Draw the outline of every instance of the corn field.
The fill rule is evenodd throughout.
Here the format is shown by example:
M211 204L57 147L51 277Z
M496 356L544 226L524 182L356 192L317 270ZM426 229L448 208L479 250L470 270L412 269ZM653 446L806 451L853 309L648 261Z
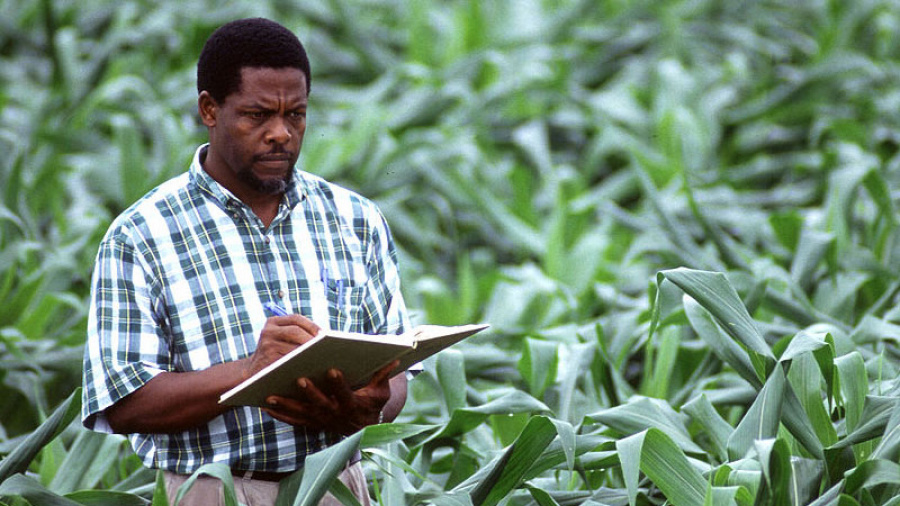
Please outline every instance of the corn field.
M279 505L315 505L356 445L362 448L372 496L382 505L900 505L900 5L894 0L494 0L275 0L222 5L214 1L0 0L0 459L0 505L173 505L155 471L143 468L123 437L88 432L79 423L81 371L90 277L97 245L113 217L155 185L185 170L196 146L206 138L196 113L195 64L206 36L235 17L269 16L295 31L308 49L314 77L301 167L373 198L387 217L400 250L404 290L415 323L454 324L489 322L491 329L428 360L398 421L372 427L308 459L307 466L283 483ZM198 471L218 477L233 491L229 469L212 465Z

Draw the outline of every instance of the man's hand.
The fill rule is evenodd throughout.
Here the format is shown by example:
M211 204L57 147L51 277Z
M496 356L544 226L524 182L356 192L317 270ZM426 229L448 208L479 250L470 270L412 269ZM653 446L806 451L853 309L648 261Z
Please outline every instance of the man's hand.
M284 355L315 337L320 329L314 322L303 316L295 315L269 317L260 335L256 351L245 363L243 374L243 379L247 379Z
M330 370L325 385L317 386L305 377L297 380L298 392L295 398L272 396L267 399L271 407L265 410L273 417L286 423L304 426L312 430L320 430L347 435L354 433L369 425L379 423L379 415L391 396L390 374L400 362L396 360L376 373L367 385L353 391L344 380L342 372L336 369Z

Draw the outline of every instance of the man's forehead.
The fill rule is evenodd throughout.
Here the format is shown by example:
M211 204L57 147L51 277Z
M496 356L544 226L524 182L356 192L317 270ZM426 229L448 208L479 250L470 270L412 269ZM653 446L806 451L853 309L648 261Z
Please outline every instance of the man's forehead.
M299 99L306 100L307 90L305 76L301 70L291 67L242 67L241 72L241 81L237 94L242 95L248 94L253 95L269 95L287 96L293 99Z

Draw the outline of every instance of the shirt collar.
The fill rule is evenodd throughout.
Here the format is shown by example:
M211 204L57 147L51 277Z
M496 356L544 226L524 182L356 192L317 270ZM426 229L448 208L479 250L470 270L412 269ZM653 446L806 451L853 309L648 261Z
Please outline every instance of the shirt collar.
M193 157L189 170L189 177L191 182L215 200L226 206L230 203L236 203L241 202L232 192L213 179L203 168L202 163L206 156L209 144L207 143L198 147ZM292 180L285 191L281 206L286 206L290 211L305 198L308 192L308 184L300 170L295 167Z

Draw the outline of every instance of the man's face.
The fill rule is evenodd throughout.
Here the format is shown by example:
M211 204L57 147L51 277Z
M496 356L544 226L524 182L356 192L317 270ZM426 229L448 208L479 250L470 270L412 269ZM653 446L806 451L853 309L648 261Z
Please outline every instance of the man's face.
M201 116L210 133L210 147L203 167L213 178L244 200L266 195L281 195L292 178L294 166L298 158L306 126L307 90L304 73L300 70L292 68L247 68L242 69L240 90L228 96L223 103L218 103L205 92L201 93L199 103Z

